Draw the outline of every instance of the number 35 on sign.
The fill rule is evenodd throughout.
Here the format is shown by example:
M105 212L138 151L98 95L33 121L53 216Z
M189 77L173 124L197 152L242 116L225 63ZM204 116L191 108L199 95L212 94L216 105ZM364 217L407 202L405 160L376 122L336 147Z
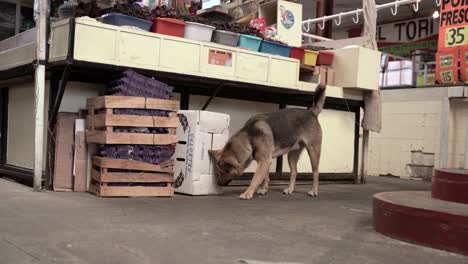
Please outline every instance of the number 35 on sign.
M447 48L459 46L463 46L468 44L468 26L459 26L461 27L457 27L447 28L445 30L445 40L444 47Z

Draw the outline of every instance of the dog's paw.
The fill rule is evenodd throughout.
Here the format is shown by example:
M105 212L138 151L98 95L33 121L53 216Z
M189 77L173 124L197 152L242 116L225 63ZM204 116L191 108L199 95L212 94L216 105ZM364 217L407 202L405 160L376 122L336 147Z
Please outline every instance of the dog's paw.
M257 190L257 194L262 195L266 195L268 191L268 189L266 188L261 188Z
M283 191L283 195L284 194L288 195L293 193L295 191L293 190L288 187L289 188L285 188Z
M308 194L309 196L316 197L318 196L318 191L312 191L314 190L308 192Z
M253 194L252 193L245 191L247 192L245 192L240 195L240 199L245 200L249 200L253 198Z

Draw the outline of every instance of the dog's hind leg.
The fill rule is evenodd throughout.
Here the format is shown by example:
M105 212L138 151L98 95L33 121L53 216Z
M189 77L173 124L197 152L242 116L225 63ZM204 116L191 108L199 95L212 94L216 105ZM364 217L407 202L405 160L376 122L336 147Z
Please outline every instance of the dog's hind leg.
M313 146L307 146L307 151L310 158L313 174L313 183L312 190L308 192L308 195L313 196L318 196L319 175L319 165L321 149L321 146L311 147Z
M257 191L257 194L262 195L266 195L266 194L268 191L270 179L269 174L268 172L267 175L264 177L262 185Z
M297 164L301 153L303 149L301 148L302 149L290 151L287 155L288 159L288 163L290 168L290 182L288 188L285 188L283 191L284 194L292 194L294 191L296 182L297 170Z

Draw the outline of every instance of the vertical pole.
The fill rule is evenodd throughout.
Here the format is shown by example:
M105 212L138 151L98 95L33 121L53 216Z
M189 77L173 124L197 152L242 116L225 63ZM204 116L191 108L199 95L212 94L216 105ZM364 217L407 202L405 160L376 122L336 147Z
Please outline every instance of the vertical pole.
M368 152L369 138L369 134L370 136L369 130L364 130L363 132L362 151L361 165L360 176L360 182L361 184L365 184L366 182L367 170Z
M440 140L439 163L439 168L447 168L448 166L448 151L449 129L449 123L450 105L449 98L447 97L443 99L442 104L441 114L440 131Z
M321 17L329 15L333 15L334 0L317 0L316 3L316 17ZM325 27L323 30L319 28L319 24L323 23L321 22L320 22L316 24L315 35L322 36L322 37L331 38L332 34L332 26L333 20L328 20L330 21L325 22Z
M189 100L190 94L186 92L181 92L180 105L180 110L189 110Z
M277 157L276 162L276 167L275 176L277 180L281 179L283 172L283 165L284 155L282 156ZM286 108L286 104L280 104L279 107L279 109L284 109Z
M468 115L466 115L465 118L465 141L464 158L464 169L468 169Z
M42 188L43 157L44 137L44 119L45 79L46 49L46 32L47 10L47 0L34 0L39 1L38 15L36 22L37 26L37 41L36 45L37 59L37 66L35 70L35 103L34 107L35 123L34 129L35 133L34 162L34 176L33 181L34 191L40 191Z
M21 23L21 4L22 6L21 0L17 0L16 3L16 9L15 26L15 35L20 33Z
M357 108L355 111L355 118L354 145L353 167L353 173L355 184L357 184L360 182L359 179L360 178L359 171L359 153L360 133L360 114L361 108Z

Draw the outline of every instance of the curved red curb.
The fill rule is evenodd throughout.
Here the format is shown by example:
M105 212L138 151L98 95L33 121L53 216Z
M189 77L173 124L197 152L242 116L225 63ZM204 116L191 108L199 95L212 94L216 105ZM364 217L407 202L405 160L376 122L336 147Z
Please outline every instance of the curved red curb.
M468 170L444 169L435 169L433 178L432 183L432 197L438 199L454 202L468 204Z
M429 192L387 192L375 194L373 200L373 224L376 231L385 235L401 240L416 244L463 254L468 256L468 205L453 203L432 199Z

